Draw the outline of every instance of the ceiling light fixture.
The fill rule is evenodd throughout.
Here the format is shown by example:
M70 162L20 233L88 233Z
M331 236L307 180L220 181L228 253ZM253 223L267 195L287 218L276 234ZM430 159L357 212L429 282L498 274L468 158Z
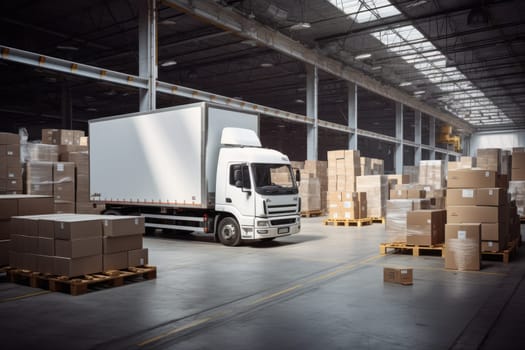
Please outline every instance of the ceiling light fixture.
M60 50L71 51L78 51L79 49L78 47L65 45L57 45L56 48Z
M417 95L421 95L426 93L426 91L424 90L420 90L416 91L412 94Z
M427 3L429 1L425 0L418 0L420 1L416 1L407 5L407 6L404 7L406 8L412 8L420 6Z
M257 46L257 42L254 40L245 40L241 41L241 43L242 44L254 47Z
M372 65L371 70L376 71L383 69L382 68L382 66L373 66Z
M371 57L373 55L370 53L362 53L364 54L360 54L356 56L355 57L356 60L361 60L366 59Z
M273 64L269 62L264 62L260 64L260 67L265 68L273 67Z
M178 63L174 60L170 60L166 61L162 63L161 64L162 67L167 67L172 66L177 64Z
M160 21L159 24L164 25L175 25L177 22L173 20L167 19Z
M305 101L301 99L297 99L293 102L297 103L302 104L306 103L305 102Z
M406 81L402 82L398 85L401 87L408 86L412 85L412 82Z
M290 30L294 30L294 31L307 29L311 28L311 24L307 22L300 22L295 24L290 27Z

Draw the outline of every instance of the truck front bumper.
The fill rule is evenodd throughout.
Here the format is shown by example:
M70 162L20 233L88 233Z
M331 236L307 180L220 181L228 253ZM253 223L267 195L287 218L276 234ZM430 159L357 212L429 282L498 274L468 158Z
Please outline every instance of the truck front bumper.
M256 226L242 226L242 239L260 239L282 237L287 236L298 233L301 227L300 216L294 216L295 222L278 225L272 225L271 222L277 219L256 219ZM283 220L290 219L290 217Z

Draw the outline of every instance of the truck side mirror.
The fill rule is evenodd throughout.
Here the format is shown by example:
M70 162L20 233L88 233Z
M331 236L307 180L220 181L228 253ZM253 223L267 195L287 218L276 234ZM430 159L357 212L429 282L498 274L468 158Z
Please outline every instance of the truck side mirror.
M295 177L297 182L300 182L301 181L300 170L298 169L296 169Z
M240 169L236 169L235 171L234 169L234 179L235 187L240 188L242 188L243 187L242 174Z

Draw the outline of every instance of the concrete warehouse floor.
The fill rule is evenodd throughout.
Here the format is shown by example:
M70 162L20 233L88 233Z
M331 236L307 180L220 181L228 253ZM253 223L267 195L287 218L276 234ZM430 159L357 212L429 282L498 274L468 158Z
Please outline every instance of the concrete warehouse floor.
M525 325L524 318L525 286L522 282L525 274L525 250L507 265L500 262L486 261L480 272L458 272L444 270L441 257L401 255L379 256L379 243L388 239L382 224L360 227L340 227L324 226L321 218L303 219L303 228L300 234L263 244L230 248L201 239L192 240L168 237L146 237L143 244L150 249L150 264L158 266L158 279L93 292L75 297L60 293L53 293L5 282L0 283L0 322L2 349L52 348L57 349L169 349L345 349L352 348L379 349L522 348L522 333ZM383 283L383 266L414 267L414 284L410 286Z

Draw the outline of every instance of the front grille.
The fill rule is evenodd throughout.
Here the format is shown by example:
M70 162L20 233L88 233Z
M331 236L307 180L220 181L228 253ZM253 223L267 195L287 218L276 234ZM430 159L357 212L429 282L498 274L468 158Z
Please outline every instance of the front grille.
M268 206L268 214L271 215L278 215L295 214L297 210L297 206L295 204L293 205L278 205Z
M272 220L270 221L272 226L275 226L288 224L292 224L296 222L295 218L290 218L286 219L282 219Z

